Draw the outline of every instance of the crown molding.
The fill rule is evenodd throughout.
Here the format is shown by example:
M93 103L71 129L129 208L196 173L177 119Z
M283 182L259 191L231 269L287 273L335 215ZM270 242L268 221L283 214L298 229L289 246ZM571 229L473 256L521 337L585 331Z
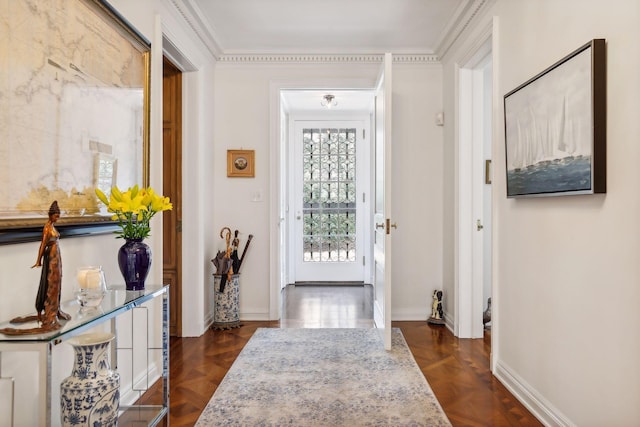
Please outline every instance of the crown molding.
M218 57L218 63L234 64L241 63L294 63L298 64L311 63L382 63L384 56L383 54L369 54L365 55L353 54L348 55L340 54L316 54L312 55L298 54L223 54ZM437 55L427 54L399 54L393 56L393 63L439 63L439 59Z
M441 60L453 45L476 17L490 7L496 0L473 0L468 2L462 2L455 12L453 17L443 32L440 39L436 44L436 53Z
M440 63L440 59L438 55L432 54L393 54L392 57L394 63Z
M213 56L214 58L218 59L222 52L222 51L216 40L214 32L209 23L200 18L204 15L196 4L191 0L169 0L169 2L175 9L189 26L196 36L198 37Z

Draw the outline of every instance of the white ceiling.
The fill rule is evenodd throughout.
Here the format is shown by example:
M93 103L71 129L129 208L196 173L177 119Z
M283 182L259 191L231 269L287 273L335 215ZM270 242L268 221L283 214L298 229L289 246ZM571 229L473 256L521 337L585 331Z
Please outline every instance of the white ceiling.
M337 91L315 90L284 90L281 94L285 111L301 113L334 112L343 112L347 111L368 112L372 110L373 106L374 95L372 91L358 90L343 90ZM335 96L336 106L328 109L320 104L325 94L330 94Z
M479 7L485 0L173 0L195 15L207 32L207 38L216 42L220 54L367 54L389 52L400 54L434 54L440 52L459 22Z
M442 56L479 9L486 5L486 0L172 0L186 19L198 29L196 31L215 56L252 55L314 54L321 55L368 55L389 52L396 54ZM283 92L283 104L288 111L322 111L320 104L323 95L330 92L305 90ZM372 93L358 91L334 91L338 105L336 111L364 110L371 107Z

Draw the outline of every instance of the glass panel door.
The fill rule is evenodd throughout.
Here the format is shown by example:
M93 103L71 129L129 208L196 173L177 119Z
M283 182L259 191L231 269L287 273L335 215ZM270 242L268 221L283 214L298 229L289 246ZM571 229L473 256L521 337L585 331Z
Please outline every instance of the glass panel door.
M295 161L301 166L295 199L297 212L296 216L298 233L295 238L300 249L296 254L296 281L344 281L363 280L362 240L362 203L358 203L358 194L362 194L364 189L360 187L359 159L363 156L359 152L361 145L365 143L363 136L363 124L359 122L297 122L295 136L298 141L299 148Z
M303 134L303 262L355 262L356 230L356 128L304 128Z

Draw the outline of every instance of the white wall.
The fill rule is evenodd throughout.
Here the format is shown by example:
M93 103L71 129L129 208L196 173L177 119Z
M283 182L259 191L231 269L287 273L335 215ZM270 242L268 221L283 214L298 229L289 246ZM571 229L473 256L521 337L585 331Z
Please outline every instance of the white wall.
M436 114L442 111L442 71L439 64L415 69L407 65L393 65L393 120L392 125L393 139L392 218L398 225L398 229L393 232L392 287L392 320L426 320L431 314L432 295L434 289L442 289L442 215L441 202L443 195L443 153L442 128L435 123Z
M277 194L271 194L270 175L277 173L276 165L270 162L270 140L271 120L278 120L274 111L270 111L272 86L292 82L298 87L306 81L314 87L344 87L345 81L373 88L380 65L363 63L291 64L227 64L219 63L216 70L214 175L215 213L214 231L226 226L244 232L244 241L249 233L255 236L244 264L240 284L240 318L247 320L268 319L274 309L270 292L272 268L277 268L270 258L270 231L277 223L277 218L270 218L270 203L276 203ZM441 129L434 124L435 115L441 108L441 73L439 65L396 63L394 69L393 109L394 113L394 220L399 224L395 236L393 314L394 319L426 319L432 291L441 287L442 278L441 255L442 236L441 231L442 212L439 206L442 195L442 144ZM256 177L252 179L226 178L226 150L240 148L256 150ZM251 202L254 191L262 192L264 202ZM225 242L218 238L220 250Z
M501 96L593 38L607 38L608 81L607 166L608 190L606 195L524 199L507 199L505 188L503 112L501 98L495 103L493 206L494 210L494 334L497 344L493 349L497 376L504 382L549 425L612 426L631 426L640 423L640 369L637 362L640 355L640 288L637 283L640 272L640 223L638 219L640 170L637 165L640 154L639 135L640 53L637 42L640 38L640 2L629 0L600 1L596 0L498 0L484 22L496 15L498 24L494 29L494 73L497 93ZM477 34L477 27L468 31L444 60L444 82L445 116L451 117L455 110L454 66ZM445 218L454 210L449 190L454 190L452 175L447 172ZM445 131L445 147L453 146L455 123L448 122ZM446 243L445 262L447 286L451 283L451 251ZM454 228L446 222L445 243L451 240ZM445 165L453 165L453 150L447 147Z

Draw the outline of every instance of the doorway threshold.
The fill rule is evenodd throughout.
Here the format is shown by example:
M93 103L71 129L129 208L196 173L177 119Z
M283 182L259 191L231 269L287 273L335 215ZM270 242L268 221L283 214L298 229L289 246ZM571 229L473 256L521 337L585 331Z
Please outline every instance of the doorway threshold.
M310 286L308 285L315 286L363 286L365 285L364 281L297 281L291 285L298 286Z

